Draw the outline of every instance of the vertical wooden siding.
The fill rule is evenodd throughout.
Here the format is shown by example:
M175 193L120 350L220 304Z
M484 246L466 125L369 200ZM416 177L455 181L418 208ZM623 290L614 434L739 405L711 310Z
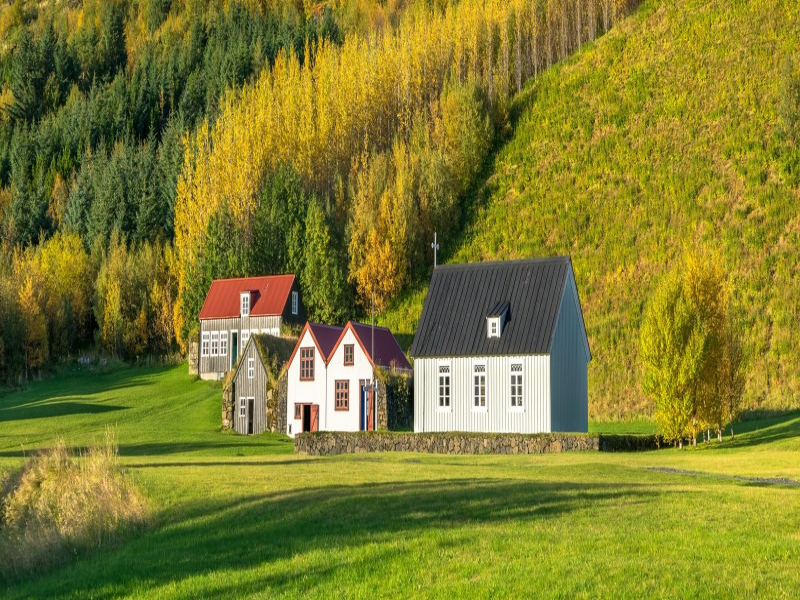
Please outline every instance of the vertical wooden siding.
M565 432L588 432L588 381L587 376L588 358L584 336L582 318L579 308L574 278L569 276L564 287L561 306L551 347L551 359L550 363L552 392L552 431Z
M241 398L254 398L253 431L254 435L266 431L266 392L268 380L266 371L260 359L255 343L248 343L245 352L241 357L240 366L234 377L234 430L240 433L247 434L248 416L240 416ZM248 378L247 361L250 357L254 359L254 375L252 379Z
M472 432L537 433L550 431L550 357L545 355L452 358L448 359L419 358L414 361L414 430L419 432L455 431ZM473 411L473 365L477 362L483 362L487 365L486 374L486 412ZM510 411L510 371L511 363L523 363L523 412ZM451 366L451 407L449 411L438 411L438 366L444 362L449 362Z
M262 332L268 332L276 329L280 332L281 322L281 316L267 316L263 317L248 317L242 318L238 317L225 319L209 319L200 322L199 355L199 375L226 373L235 365L231 365L232 349L231 331L238 331L238 342L241 348L241 330L246 330ZM228 350L226 356L202 356L202 333L213 331L228 332Z

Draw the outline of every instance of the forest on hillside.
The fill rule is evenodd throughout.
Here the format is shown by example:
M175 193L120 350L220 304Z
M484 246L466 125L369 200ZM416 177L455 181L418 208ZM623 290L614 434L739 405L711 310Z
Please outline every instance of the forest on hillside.
M461 226L464 204L496 139L508 133L510 101L526 83L611 27L637 4L632 0L413 1L384 3L360 0L315 4L291 1L92 0L35 2L16 0L0 9L0 218L0 379L11 383L91 344L127 360L186 347L211 278L277 272L297 272L310 314L316 319L339 321L364 308L373 296L379 310L426 272L426 240L434 231L453 232Z

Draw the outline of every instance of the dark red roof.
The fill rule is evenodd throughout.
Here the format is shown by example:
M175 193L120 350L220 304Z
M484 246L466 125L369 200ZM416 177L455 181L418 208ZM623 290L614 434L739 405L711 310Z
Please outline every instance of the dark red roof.
M240 293L251 291L251 299L250 316L274 316L281 315L287 302L295 278L293 274L283 275L213 280L199 316L199 320L221 318L232 318L240 316Z
M374 357L372 353L372 326L365 324L350 321L348 325L352 326L354 333L359 340L364 351L374 364L379 366L411 370L411 366L395 338L389 329L382 327L374 327Z
M316 341L323 359L327 361L330 355L343 331L343 327L312 323L308 322L308 326L313 336Z

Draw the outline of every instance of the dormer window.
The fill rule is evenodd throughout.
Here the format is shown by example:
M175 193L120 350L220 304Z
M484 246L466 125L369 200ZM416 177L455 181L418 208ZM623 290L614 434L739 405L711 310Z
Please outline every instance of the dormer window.
M500 317L492 317L487 320L488 325L488 329L487 336L490 338L500 338Z
M249 316L250 308L250 292L243 292L240 297L241 301L240 303L241 309L241 316L245 317Z
M487 321L487 338L499 338L503 335L503 330L508 319L509 305L508 301L501 301L496 303L488 313L486 317Z

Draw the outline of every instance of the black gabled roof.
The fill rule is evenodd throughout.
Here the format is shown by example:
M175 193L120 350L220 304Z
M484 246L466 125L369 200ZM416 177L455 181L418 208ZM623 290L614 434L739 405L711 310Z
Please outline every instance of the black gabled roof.
M555 327L567 276L571 271L571 261L569 257L550 258L440 266L434 269L418 326L410 351L411 357L432 357L548 354ZM488 339L486 332L486 318L507 302L509 306L506 322L501 338Z

